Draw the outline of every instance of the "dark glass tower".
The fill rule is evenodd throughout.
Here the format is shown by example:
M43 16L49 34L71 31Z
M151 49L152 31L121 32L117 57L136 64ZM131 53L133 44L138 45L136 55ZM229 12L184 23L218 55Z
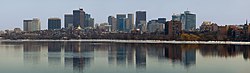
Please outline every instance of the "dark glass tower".
M54 30L61 29L61 19L57 18L49 18L48 21L48 29L50 30Z
M79 27L84 28L85 15L85 11L84 13L83 9L80 8L79 10L73 10L73 25L74 27L78 27L81 26Z
M136 28L138 28L138 24L139 25L141 21L146 21L146 11L137 11L136 14Z

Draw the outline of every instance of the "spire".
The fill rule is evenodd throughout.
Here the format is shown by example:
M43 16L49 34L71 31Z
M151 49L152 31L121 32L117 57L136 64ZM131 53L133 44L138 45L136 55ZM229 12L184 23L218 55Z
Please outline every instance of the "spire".
M248 20L246 18L246 25L248 25Z

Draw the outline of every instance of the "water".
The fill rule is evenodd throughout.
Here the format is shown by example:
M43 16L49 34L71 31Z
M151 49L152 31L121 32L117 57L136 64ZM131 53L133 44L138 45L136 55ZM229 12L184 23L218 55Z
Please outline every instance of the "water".
M0 73L249 73L250 71L250 46L232 45L184 45L162 44L136 44L102 43L96 43L70 42L65 42L61 41L55 42L45 42L47 41L39 42L35 42L27 41L25 42L17 42L13 43L3 42L0 43Z

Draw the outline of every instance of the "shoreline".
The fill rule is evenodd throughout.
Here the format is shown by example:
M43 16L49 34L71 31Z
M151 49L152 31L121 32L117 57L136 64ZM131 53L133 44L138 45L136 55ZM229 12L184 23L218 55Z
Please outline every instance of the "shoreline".
M32 40L26 39L28 40L0 40L0 44L2 42L10 42L8 43L14 42L12 43L17 42L17 43L20 42L79 42L94 43L129 43L127 44L131 43L130 44L136 43L134 44L191 44L204 45L208 44L206 45L214 45L212 44L217 45L250 45L250 42L244 42L228 41L173 41L175 40L171 41L167 41L155 40L118 40L102 39L83 39L79 40L75 39L71 40Z

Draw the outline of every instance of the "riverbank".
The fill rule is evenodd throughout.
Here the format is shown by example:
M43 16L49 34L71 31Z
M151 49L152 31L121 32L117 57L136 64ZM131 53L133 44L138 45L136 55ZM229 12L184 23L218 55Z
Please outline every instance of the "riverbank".
M17 42L77 42L92 43L129 43L144 44L208 44L212 45L210 44L214 44L217 45L215 44L227 45L225 44L232 45L250 45L250 42L243 42L227 41L169 41L153 40L117 40L101 39L85 39L83 40L0 40L0 42L10 42L8 43L14 42L12 43Z

